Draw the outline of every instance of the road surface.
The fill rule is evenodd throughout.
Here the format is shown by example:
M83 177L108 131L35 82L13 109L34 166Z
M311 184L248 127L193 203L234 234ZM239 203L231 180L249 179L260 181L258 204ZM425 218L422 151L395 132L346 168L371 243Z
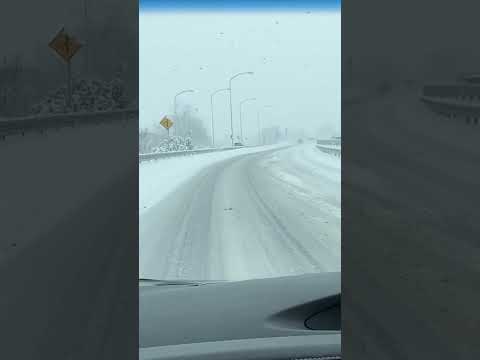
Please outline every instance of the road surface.
M138 342L134 335L138 324L138 306L137 251L138 217L137 213L138 163L136 158L138 121L133 120L125 124L121 122L83 126L8 137L0 143L0 161L2 168L0 179L0 217L2 221L0 233L0 322L4 336L0 342L0 359L30 360L35 359L63 360L136 358Z
M221 161L205 168L160 201L140 215L140 276L161 279L238 280L290 275L303 273L340 270L340 160L316 149L313 143L243 155Z
M372 96L342 107L342 120L349 124L342 134L343 148L342 211L344 218L342 226L342 279L345 286L342 292L342 315L347 319L341 333L349 341L343 352L344 358L381 359L469 359L480 358L477 335L480 329L478 314L479 293L477 284L480 270L480 258L478 210L478 189L480 150L478 146L478 128L433 115L419 100L417 92L400 88L383 97Z

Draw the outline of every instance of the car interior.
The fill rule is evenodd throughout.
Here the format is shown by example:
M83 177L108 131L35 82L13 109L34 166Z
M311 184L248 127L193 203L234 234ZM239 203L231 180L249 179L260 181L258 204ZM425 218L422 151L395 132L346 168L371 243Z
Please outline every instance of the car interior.
M341 359L341 316L340 273L335 272L229 282L172 282L151 280L142 282L140 287L140 359L148 360L179 359L195 360L218 359L241 360L250 359L280 360L295 359L321 359L326 360Z

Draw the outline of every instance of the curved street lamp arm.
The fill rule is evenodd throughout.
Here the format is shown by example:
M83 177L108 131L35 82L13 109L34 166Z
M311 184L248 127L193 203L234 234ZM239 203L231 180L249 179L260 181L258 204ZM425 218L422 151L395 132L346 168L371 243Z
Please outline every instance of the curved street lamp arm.
M248 74L248 75L252 75L255 73L251 72L240 72L242 73L238 73L231 77L230 80L230 81L237 77L241 75Z
M229 88L221 88L223 89L219 89L215 91L211 94L212 97L216 94L223 91L228 91L231 89Z

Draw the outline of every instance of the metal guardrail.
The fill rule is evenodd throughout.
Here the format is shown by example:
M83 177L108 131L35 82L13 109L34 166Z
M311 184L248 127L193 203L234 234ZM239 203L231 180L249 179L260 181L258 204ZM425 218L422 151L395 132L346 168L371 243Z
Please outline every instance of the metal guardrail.
M421 95L428 97L435 98L443 98L462 99L466 100L471 99L471 100L480 98L480 84L462 83L452 83L450 84L438 84L424 85L421 90Z
M238 149L247 148L245 146L243 147L216 148L192 150L182 151L166 152L162 152L143 154L139 154L139 162L141 162L153 160L173 157L186 156L204 153L209 153L213 152L226 151Z
M183 151L167 152L163 152L144 154L139 154L139 162L149 161L159 159L174 157L186 156L205 153L210 153L214 152L227 151L239 149L252 148L260 147L264 145L258 145L256 146L241 146L237 147L215 148L203 149ZM286 145L279 148L280 149L287 148L293 145Z
M339 139L325 139L323 140L318 140L316 141L317 145L335 145L340 146L341 142L341 140Z
M131 109L95 112L81 112L75 113L31 115L33 116L0 119L0 137L5 138L6 136L19 134L23 135L27 132L41 132L52 129L58 129L66 127L72 127L88 125L95 125L114 122L134 120L138 119L138 108Z
M447 118L464 121L468 124L478 125L480 118L480 86L478 83L479 78L478 74L460 74L461 82L452 84L424 85L418 98L434 113Z
M341 157L341 149L338 149L324 146L318 145L316 145L318 149L325 153L332 154L336 156Z
M424 96L420 96L420 100L426 103L435 104L443 106L446 108L448 107L454 109L467 109L479 112L480 108L480 97L475 99L470 100L461 98L459 99L455 99L439 97Z
M423 96L420 96L420 101L424 103L432 112L444 117L452 119L464 120L468 124L478 125L480 118L480 102L469 101L453 99Z

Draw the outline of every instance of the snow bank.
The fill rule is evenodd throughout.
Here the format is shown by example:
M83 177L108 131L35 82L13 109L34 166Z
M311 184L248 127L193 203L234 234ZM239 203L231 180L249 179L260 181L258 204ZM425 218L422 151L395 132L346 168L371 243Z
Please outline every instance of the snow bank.
M323 207L328 207L338 217L340 217L341 211L341 158L332 155L324 153L311 144L307 144L284 150L289 153L281 161L278 153L265 158L264 163L265 168L277 179L289 187L292 192L296 193L299 198L305 197L313 201L317 201L321 202Z
M152 153L161 152L169 152L180 151L193 150L192 140L190 137L173 136L165 138L160 141L158 145L152 148Z
M70 108L67 104L67 90L66 86L61 87L50 93L47 97L37 104L32 107L31 112L34 114L45 114L75 112L91 112L124 109L129 105L125 97L125 86L122 80L116 77L112 81L90 80L80 80L74 79L72 82L72 103Z

